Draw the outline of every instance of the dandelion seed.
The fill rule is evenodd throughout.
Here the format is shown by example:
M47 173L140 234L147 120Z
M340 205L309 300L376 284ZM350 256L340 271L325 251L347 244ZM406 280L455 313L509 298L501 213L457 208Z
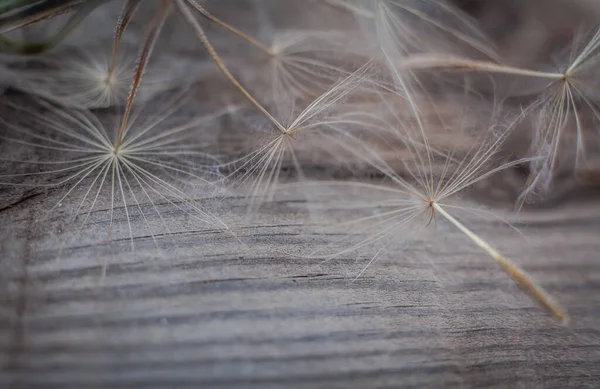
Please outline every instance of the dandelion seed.
M127 42L123 41L126 28L130 23L141 2L134 0L130 0L125 2L117 23L116 33L111 41L95 42L94 46L83 49L65 48L33 58L25 64L21 63L9 69L15 87L21 90L58 103L65 106L84 109L104 108L122 105L126 103L136 64L136 58ZM199 79L207 74L208 67L197 61L191 62L180 56L175 61L163 56L144 69L145 81L136 94L136 101L145 102L160 93L190 83L190 79ZM169 13L165 12L158 15L164 20Z
M566 321L566 314L539 285L534 282L521 268L494 249L489 243L460 221L456 214L462 212L480 212L476 209L455 204L456 197L478 183L507 168L524 163L527 159L509 162L494 167L492 162L512 126L503 129L496 126L484 135L480 142L461 156L457 148L451 147L444 150L436 150L431 144L428 127L430 123L422 117L410 121L396 111L392 95L384 95L382 106L384 111L377 115L395 118L399 140L405 147L412 162L401 156L402 166L396 168L382 158L376 149L356 143L346 143L349 151L373 167L386 178L389 184L375 184L363 182L318 182L320 186L328 184L348 189L344 193L353 190L369 194L367 200L346 203L344 210L353 209L353 214L364 213L364 216L342 223L344 230L362 238L358 242L347 245L346 238L340 243L349 246L332 254L313 253L327 260L374 245L382 245L375 256L371 258L367 267L373 263L383 250L400 241L405 241L419 237L427 226L441 219L447 220L467 237L473 243L494 259L509 276L538 303L559 320ZM338 197L332 200L331 209L339 208L346 200ZM421 115L418 111L413 111L411 115Z
M39 166L40 171L2 175L6 185L22 185L21 179L47 178L47 183L24 183L33 186L57 187L68 186L66 192L56 204L61 204L78 193L84 193L71 220L83 219L72 240L79 238L97 206L108 196L108 225L107 242L111 241L118 211L122 211L132 249L134 248L134 231L136 227L133 215L146 227L153 241L157 244L157 233L150 220L149 215L157 216L169 234L160 206L167 205L175 208L197 222L222 231L232 231L224 222L185 193L180 184L201 184L212 188L211 180L217 172L213 167L215 162L210 155L202 152L194 136L194 129L206 122L207 117L172 126L165 126L166 121L182 104L182 97L174 98L149 117L134 108L134 101L157 39L171 7L171 1L163 0L158 4L142 41L124 111L119 126L106 128L97 118L86 111L63 109L39 99L37 108L45 110L43 115L34 109L6 102L11 108L23 113L23 117L31 119L32 128L41 127L37 132L25 125L2 122L10 132L2 137L4 141L51 153L59 153L48 160L13 160L9 162ZM116 30L115 46L119 43L123 27ZM135 3L129 0L123 12L129 13L127 5ZM70 154L70 158L62 159Z
M334 158L339 148L335 145L341 136L334 125L338 119L331 118L326 112L334 106L360 84L369 68L369 63L356 72L341 81L315 100L287 124L279 122L283 130L277 127L265 137L261 138L261 142L256 150L229 164L234 169L231 174L237 184L241 186L249 186L255 207L266 201L270 201L275 193L283 165L286 161L290 161L292 167L303 180L304 174L300 158L301 152L310 149L306 154L315 153L325 153Z
M83 50L53 53L36 58L25 65L13 66L8 70L12 77L11 82L16 88L28 93L42 97L68 107L88 109L115 107L126 103L134 71L136 58L121 48L122 54L112 66L110 52L103 46L90 51ZM154 62L145 71L145 81L136 96L136 100L141 103L147 102L159 94L205 77L211 70L207 63L198 62L190 63L185 58L175 62L166 57Z
M249 184L253 200L250 210L254 209L264 201L273 197L285 157L288 153L295 168L302 177L302 169L294 150L295 137L302 133L312 132L319 128L318 118L324 112L342 99L363 80L371 65L368 63L329 89L310 104L287 125L282 121L276 119L240 82L230 71L212 45L201 26L183 0L177 0L178 8L187 21L193 28L198 38L209 53L218 67L228 79L268 120L274 128L274 133L265 139L257 149L244 157L229 164L233 169L232 175L239 175L235 180L236 184L245 186ZM192 4L193 8L199 9L199 5Z
M355 45L348 44L348 32L332 32L288 30L275 33L273 42L270 47L271 55L268 59L268 66L265 73L266 80L271 90L264 94L271 95L273 104L281 112L289 111L289 107L297 100L304 101L313 100L326 91L341 78L349 76L361 65L369 60L369 49L363 45L361 54L354 50ZM281 108L283 102L292 102Z
M26 105L6 100L2 102L5 108L12 110L21 118L19 124L0 119L3 129L0 139L7 147L13 146L15 153L11 158L3 158L8 171L22 171L15 174L0 174L0 186L41 187L65 191L49 212L50 217L59 206L74 211L68 217L67 224L77 225L69 240L70 245L81 238L84 231L95 223L106 224L106 242L128 239L133 250L139 227L158 246L159 237L175 232L166 223L165 213L176 211L203 228L230 231L230 227L196 200L196 194L186 192L190 186L203 190L202 196L209 197L219 195L222 191L213 183L221 179L215 158L203 150L207 145L199 140L198 129L207 126L225 112L216 112L210 115L185 120L177 119L174 115L186 101L185 94L179 94L149 115L147 110L133 111L122 137L118 135L118 126L107 127L99 118L84 110L62 108L40 99ZM122 220L127 229L123 237L115 228L117 220Z
M76 110L70 111L61 109L49 103L42 103L48 112L48 117L28 108L16 106L14 108L28 114L37 126L50 133L38 134L23 126L13 125L4 121L5 125L18 135L28 138L24 140L10 135L3 137L5 141L53 152L76 153L74 158L63 160L61 154L41 165L52 168L40 172L4 176L11 185L11 179L67 174L44 186L53 187L71 184L59 203L63 202L90 180L92 180L75 212L77 218L87 201L91 201L88 212L84 214L81 227L74 237L78 237L104 191L108 191L110 196L109 207L108 238L109 243L113 232L115 206L120 202L125 217L130 242L133 250L134 236L130 210L136 209L145 225L149 225L141 200L147 199L160 220L165 220L156 206L158 199L182 211L198 222L227 232L230 228L217 217L203 208L199 203L187 196L184 191L173 184L171 178L177 175L185 177L188 182L198 181L205 184L211 184L204 176L206 163L185 163L186 158L208 158L188 134L203 121L193 121L170 128L160 127L181 102L178 98L174 100L150 119L140 125L136 120L142 113L134 111L134 101L159 34L171 9L172 0L161 0L156 7L142 40L123 114L118 127L110 127L108 132L97 118ZM121 22L114 40L113 54L117 52L120 36L126 26L125 21L136 11L135 0L128 0L123 9ZM152 240L156 243L155 231L148 227Z
M190 7L209 20L241 38L263 55L261 62L249 73L247 61L233 61L229 69L239 72L240 78L246 84L257 85L255 94L262 97L269 96L268 101L281 113L287 114L296 101L313 100L328 89L341 78L348 76L369 59L369 51L365 43L359 44L352 41L348 31L286 30L276 29L270 33L269 43L262 42L217 18L194 0L185 0Z
M598 62L598 49L600 45L600 30L598 30L581 50L572 55L568 65L559 71L549 72L518 68L493 62L477 61L461 57L432 54L423 54L411 56L398 62L395 66L407 72L418 70L439 70L509 75L515 77L525 77L545 81L543 89L538 91L539 97L524 110L523 116L533 111L539 112L539 120L534 138L533 151L536 155L545 158L537 159L530 164L532 173L527 186L519 201L522 206L526 198L538 190L547 191L551 184L553 173L556 169L561 145L568 130L569 119L574 119L576 135L576 166L585 161L585 134L582 115L582 110L586 109L596 120L600 120L600 108L597 103L597 96L594 86L595 66Z
M23 91L37 95L69 107L82 108L103 108L123 104L126 100L132 75L131 68L134 61L120 62L114 67L113 72L109 71L109 56L102 53L102 48L88 52L51 54L37 59L27 67L22 67L12 70L16 80L16 87Z

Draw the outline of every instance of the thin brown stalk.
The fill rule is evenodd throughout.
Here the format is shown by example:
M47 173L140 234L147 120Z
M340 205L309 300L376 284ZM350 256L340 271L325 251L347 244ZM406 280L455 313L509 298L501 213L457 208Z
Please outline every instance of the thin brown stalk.
M116 29L111 57L109 65L109 70L108 74L111 75L113 72L116 65L117 58L121 40L124 32L138 8L141 3L141 0L127 0L122 9L118 19Z
M522 268L501 254L493 248L485 241L451 215L440 205L434 202L433 208L443 216L468 237L478 246L494 259L512 279L547 311L560 321L564 323L568 321L568 317L561 307L556 304L547 292L533 281Z
M143 46L138 57L137 64L130 91L115 146L115 153L118 153L125 134L136 93L140 85L144 71L151 55L157 38L167 16L173 0L161 0L161 1L150 24Z
M404 59L398 63L398 68L406 70L427 70L438 69L462 71L484 72L491 73L508 74L510 75L543 78L555 80L560 80L565 78L565 74L553 72L544 72L503 65L492 62L473 60L456 56L435 54L414 54Z
M275 54L268 46L254 38L234 27L221 20L213 15L200 5L194 0L186 0L189 5L193 7L199 12L207 19L216 24L222 27L236 35L245 40L267 54L271 56L275 56Z
M273 123L282 134L288 134L288 130L267 111L244 87L228 69L206 35L203 28L190 11L184 1L185 0L177 0L177 5L182 15L194 30L197 36L217 66L233 85L257 108Z

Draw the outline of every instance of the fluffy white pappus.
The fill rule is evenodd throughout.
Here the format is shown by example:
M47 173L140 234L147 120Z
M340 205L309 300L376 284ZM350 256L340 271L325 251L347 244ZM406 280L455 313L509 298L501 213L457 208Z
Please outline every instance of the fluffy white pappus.
M105 108L123 104L126 100L132 75L133 62L120 60L110 73L109 68L109 53L98 55L101 51L80 51L76 53L67 53L52 54L37 58L22 66L13 68L13 72L16 78L15 87L21 90L70 107L85 108Z
M498 57L493 44L479 28L476 21L448 2L441 0L371 0L367 1L339 0L324 0L325 2L352 12L361 20L366 28L380 44L384 52L390 56L403 56L416 53L434 53L471 54L488 59Z
M558 62L553 70L542 70L521 68L503 64L499 62L478 60L451 54L427 53L413 54L401 59L388 58L396 83L405 90L410 90L423 75L418 73L424 71L429 75L447 74L451 72L463 74L483 74L492 81L492 85L505 84L527 85L526 94L522 88L517 88L517 96L522 98L524 94L534 99L522 109L521 118L534 113L538 118L533 137L532 152L539 159L531 165L532 175L521 199L528 199L527 192L535 192L539 195L551 188L554 173L558 168L559 158L564 149L572 146L576 155L574 163L576 169L587 161L586 152L590 129L595 127L600 119L600 97L597 92L597 76L600 42L600 30L597 30L586 39L582 45L573 44L569 51L570 55L568 59ZM469 87L477 86L470 83Z
M576 170L585 165L587 159L588 139L598 137L597 131L593 131L600 123L600 95L598 91L598 67L600 59L600 28L579 45L576 41L571 48L569 59L563 62L555 71L546 77L550 81L546 87L539 92L538 97L526 110L536 112L538 119L532 146L532 153L543 158L531 165L532 174L527 187L523 193L522 200L527 201L546 195L551 190L555 173L559 170L564 170L565 166L559 166L562 159L563 165L569 154L568 149L574 150L575 158L571 168Z
M263 203L272 199L278 186L282 169L292 169L299 180L304 180L303 168L316 154L321 159L339 159L338 153L345 153L345 147L340 147L339 142L345 142L343 132L337 124L336 112L347 97L365 83L371 64L367 63L315 99L299 113L294 113L290 118L278 119L272 116L268 126L270 130L262 132L249 142L254 146L254 150L224 166L231 171L229 176L235 186L242 187L249 193L252 200L251 211L253 211Z
M226 66L251 94L259 99L261 103L269 106L279 115L288 115L294 105L303 106L317 97L338 81L346 77L370 59L375 51L360 35L355 28L323 30L276 27L264 8L278 8L273 4L268 5L263 2L257 2L254 7L260 27L245 31L217 17L197 2L186 1L187 7L182 12L189 13L187 17L191 17L190 10L210 21L221 31L212 38L213 32L209 32L211 44Z
M40 99L24 102L2 100L2 107L18 113L18 121L0 120L2 131L0 138L3 148L12 152L3 154L4 169L0 176L0 186L49 189L52 200L44 220L64 223L63 246L72 247L76 244L130 244L132 250L136 240L147 240L157 245L160 239L196 230L230 231L229 227L217 214L206 207L206 201L224 194L223 188L216 183L221 179L217 160L205 150L209 145L202 138L202 132L211 130L212 122L226 112L217 111L201 116L178 115L187 99L184 94L170 94L168 100L133 111L126 126L116 125L85 110L67 109Z
M320 116L341 101L346 95L362 82L372 65L371 61L336 84L305 107L301 112L297 113L295 109L291 109L289 114L290 120L285 121L276 113L270 110L262 103L262 99L249 91L244 83L240 82L225 63L207 35L202 25L194 14L193 10L200 12L204 17L232 32L267 53L271 50L266 46L233 27L216 18L197 3L183 0L178 0L177 7L181 14L194 30L198 38L222 73L255 108L260 111L271 127L273 135L269 137L252 152L241 158L229 164L233 171L232 176L238 176L237 182L244 186L249 182L251 196L253 200L252 210L255 204L271 198L278 180L285 154L289 153L295 167L301 176L301 166L294 152L294 140L296 136L318 131L318 124Z
M281 30L275 32L267 54L267 67L262 67L263 71L259 72L255 84L263 83L270 89L260 95L270 95L274 107L281 106L277 111L281 112L290 111L290 104L300 104L304 102L313 100L333 86L338 81L348 76L369 60L373 53L365 42L360 40L356 35L349 31Z
M519 285L527 292L546 310L560 320L566 320L565 313L521 268L494 249L490 244L461 221L461 214L472 213L490 217L495 215L488 211L467 205L459 198L477 184L510 167L527 163L531 159L524 159L502 162L497 153L516 122L500 125L495 119L482 131L472 130L466 121L442 130L457 138L475 136L476 141L466 148L442 142L446 146L434 148L431 135L439 136L440 123L434 115L429 118L418 111L399 112L393 99L400 99L399 104L405 104L405 98L392 94L382 95L381 109L376 116L389 118L382 122L381 128L386 137L395 133L399 144L403 145L395 158L383 157L378 149L365 144L361 146L352 145L355 157L372 166L383 178L381 182L316 182L317 186L332 185L343 189L338 191L332 191L334 197L324 197L324 204L319 209L334 213L338 219L342 215L354 215L352 219L333 225L334 231L342 229L348 232L329 252L315 252L310 255L328 260L376 246L375 254L371 256L359 276L386 251L397 249L407 241L424 239L426 228L433 223L445 222L462 232L467 239L485 252ZM376 131L377 127L369 126L366 131ZM311 197L318 198L316 189ZM389 160L401 161L394 165ZM345 212L336 212L341 206ZM373 113L363 113L364 118ZM351 197L345 193L355 193Z
M132 50L125 50L122 46L120 54L112 67L110 47L105 46L90 50L80 50L52 53L31 60L26 64L13 65L10 70L14 78L12 85L21 90L44 98L68 107L84 109L104 108L122 105L126 102L135 70L135 55ZM144 81L136 95L136 101L142 103L148 101L158 94L204 78L213 70L208 63L187 58L173 58L163 57L149 63L144 76Z

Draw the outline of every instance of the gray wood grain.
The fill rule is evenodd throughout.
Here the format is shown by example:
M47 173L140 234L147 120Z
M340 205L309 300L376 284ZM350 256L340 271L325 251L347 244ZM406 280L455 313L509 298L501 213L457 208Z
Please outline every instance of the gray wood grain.
M267 205L250 227L237 229L244 247L224 232L196 230L159 239L159 250L145 236L137 237L135 251L127 251L128 242L113 242L112 249L82 244L66 248L57 261L57 235L50 233L62 220L48 219L41 223L38 216L57 197L55 192L29 199L2 211L1 302L1 346L2 386L17 388L213 387L242 388L437 388L442 387L487 388L535 388L597 387L600 381L600 264L598 260L600 216L596 203L588 201L525 214L521 218L528 241L495 222L478 221L473 227L531 272L536 279L567 306L572 319L569 326L562 326L548 317L502 273L494 263L448 226L440 228L431 238L413 242L402 252L390 255L370 267L357 281L351 281L365 262L356 263L352 253L332 262L321 263L288 255L300 247L319 247L333 241L333 236L307 233L301 224L310 220L304 201L289 197ZM246 206L240 197L218 201L232 216L245 216ZM103 262L109 263L105 279L100 276Z

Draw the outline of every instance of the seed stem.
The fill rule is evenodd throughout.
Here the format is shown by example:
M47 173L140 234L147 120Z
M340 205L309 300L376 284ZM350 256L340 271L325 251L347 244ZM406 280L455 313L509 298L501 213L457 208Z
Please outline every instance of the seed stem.
M254 38L243 32L231 25L221 20L209 12L195 1L191 0L187 0L188 4L195 8L199 12L207 19L216 24L222 27L236 35L245 40L270 56L275 56L275 53L266 45Z
M491 62L475 60L453 56L433 54L415 54L401 61L399 65L401 69L410 70L419 70L441 68L449 70L463 70L468 71L497 73L550 79L555 80L562 80L566 76L562 73L537 71L504 65L498 64Z
M150 24L137 60L137 63L128 98L115 145L115 152L118 153L120 149L128 127L128 123L135 97L141 83L146 66L150 58L155 44L161 29L168 14L173 0L161 0L161 1Z
M122 9L117 22L116 30L115 35L113 41L113 46L111 56L109 63L109 75L112 75L116 66L117 59L121 40L124 32L129 23L136 12L142 0L127 0Z
M282 134L287 134L287 129L282 125L253 97L235 77L224 63L206 35L202 27L187 7L183 0L177 0L177 5L183 16L195 31L198 39L199 39L217 66L233 85L257 108L273 123Z
M511 277L514 281L546 310L554 316L555 318L564 323L568 322L568 317L564 311L555 303L547 292L533 281L522 268L499 253L486 242L456 219L450 214L444 210L440 204L434 202L432 207L437 211L474 242L478 246L491 256Z

